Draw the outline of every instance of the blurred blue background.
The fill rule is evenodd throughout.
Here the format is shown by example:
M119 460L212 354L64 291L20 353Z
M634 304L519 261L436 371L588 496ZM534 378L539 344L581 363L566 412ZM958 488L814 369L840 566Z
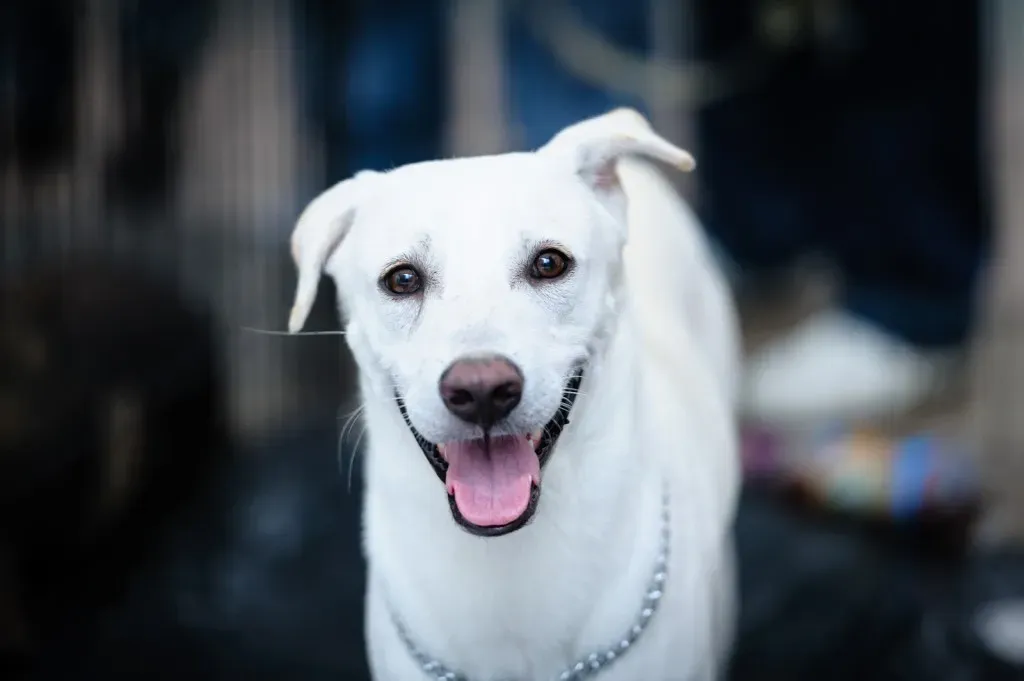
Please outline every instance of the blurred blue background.
M742 418L748 478L736 530L740 550L742 613L731 679L1024 679L1024 638L1013 654L995 646L979 615L1024 599L1023 512L1020 436L977 435L971 416L978 404L1010 406L1024 384L1001 354L994 384L976 381L981 334L991 274L1013 269L1014 187L1024 165L1010 163L1024 131L1020 43L1024 6L1009 0L640 0L270 0L259 4L225 0L11 0L0 7L0 263L0 679L326 680L367 678L363 648L358 425L338 441L344 418L355 405L353 366L339 336L282 337L258 332L283 328L295 279L286 240L301 207L326 187L364 168L385 169L437 157L537 148L565 125L619 106L637 107L667 137L695 151L699 172L677 180L681 195L693 203L731 280L743 317L747 362ZM324 282L308 329L337 329L332 284ZM991 525L993 540L979 548L977 528Z

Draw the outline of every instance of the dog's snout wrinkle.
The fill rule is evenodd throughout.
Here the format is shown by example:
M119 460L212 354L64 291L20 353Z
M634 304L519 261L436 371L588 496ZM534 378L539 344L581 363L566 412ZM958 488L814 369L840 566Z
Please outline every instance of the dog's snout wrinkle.
M461 420L477 425L487 431L496 423L510 414L521 401L524 381L521 370L509 359L498 355L483 355L458 359L445 370L439 382L439 388L443 402L449 411Z

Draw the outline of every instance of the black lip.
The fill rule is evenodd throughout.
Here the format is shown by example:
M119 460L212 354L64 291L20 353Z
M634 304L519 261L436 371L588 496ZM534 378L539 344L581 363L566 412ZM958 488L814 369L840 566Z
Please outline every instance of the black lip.
M545 466L561 433L568 424L571 411L575 402L583 376L583 368L578 368L566 383L563 393L561 405L555 415L543 429L540 443L536 450L541 469ZM455 522L472 534L484 537L493 537L505 535L522 528L532 520L538 506L540 495L540 487L534 483L531 488L530 498L527 507L519 517L509 523L499 526L481 526L473 524L464 518L458 508L453 495L448 495L449 505ZM438 450L437 445L424 438L412 424L402 397L396 392L396 400L403 418L429 463L441 482L445 484L448 465Z

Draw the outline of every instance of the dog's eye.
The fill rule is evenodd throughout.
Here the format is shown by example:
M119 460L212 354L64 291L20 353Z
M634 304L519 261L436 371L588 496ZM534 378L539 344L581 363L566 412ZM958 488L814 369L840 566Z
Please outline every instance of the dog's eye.
M415 293L420 290L422 284L420 275L415 269L407 265L401 265L395 267L387 272L383 277L382 282L388 291L396 295L409 295Z
M531 276L536 279L554 279L563 275L568 269L570 262L569 256L555 249L547 249L537 255L531 267Z

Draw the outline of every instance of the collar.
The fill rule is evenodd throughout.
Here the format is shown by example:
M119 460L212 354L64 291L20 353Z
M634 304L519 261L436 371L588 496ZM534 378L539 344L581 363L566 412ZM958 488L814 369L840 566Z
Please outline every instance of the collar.
M580 681L593 678L630 652L649 626L661 603L668 572L668 560L670 552L670 517L669 496L667 486L662 495L661 528L658 552L655 558L653 570L633 623L617 641L580 658L557 676L558 681ZM418 647L401 621L392 609L392 620L399 636L408 653L423 669L425 679L437 681L471 681L468 677L450 668L437 659L427 654Z

